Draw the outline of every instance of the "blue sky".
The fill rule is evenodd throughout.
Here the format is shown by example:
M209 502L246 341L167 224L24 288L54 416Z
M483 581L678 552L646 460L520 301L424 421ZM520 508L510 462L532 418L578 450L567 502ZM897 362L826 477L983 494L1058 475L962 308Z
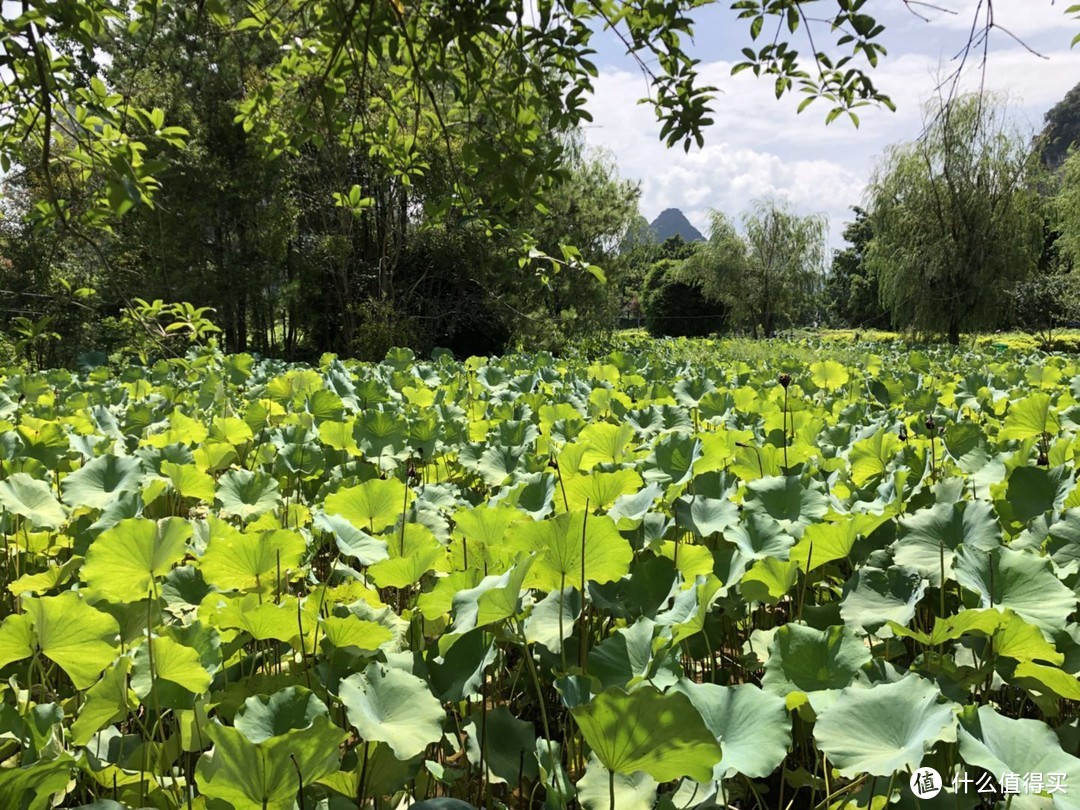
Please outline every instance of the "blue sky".
M707 131L705 147L686 153L680 148L667 150L658 139L659 127L650 108L635 103L645 94L645 80L612 33L595 37L600 75L589 108L596 120L585 129L588 142L612 152L623 176L640 181L642 189L641 211L650 220L666 207L679 207L704 232L713 207L735 217L755 198L768 195L787 198L798 211L826 213L831 220L831 245L840 247L843 222L850 217L849 206L860 202L872 169L888 145L917 137L922 128L922 103L934 95L936 85L957 67L953 58L966 40L980 0L937 0L937 6L957 12L953 15L921 6L930 23L917 18L898 0L869 0L868 10L887 26L882 38L889 50L874 76L879 87L896 101L898 111L861 109L859 130L842 118L827 126L823 123L828 108L819 102L797 115L798 94L776 101L770 80L758 80L748 71L732 77L730 71L748 40L745 23L736 19L725 0L698 11L693 55L700 60L704 80L721 91L713 103L716 123ZM1080 30L1080 22L1065 15L1065 0L994 0L995 21L1042 55L1034 55L1002 30L992 32L984 85L989 89L1007 94L1013 122L1029 133L1042 128L1043 114L1080 80L1080 46L1070 50L1070 41ZM963 83L975 90L981 81L981 53L970 61ZM804 42L798 42L800 52L809 52Z

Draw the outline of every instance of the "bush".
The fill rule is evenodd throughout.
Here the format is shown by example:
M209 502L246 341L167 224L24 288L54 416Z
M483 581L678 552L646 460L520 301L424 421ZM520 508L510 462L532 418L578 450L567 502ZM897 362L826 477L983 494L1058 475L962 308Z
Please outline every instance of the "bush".
M679 280L677 271L680 265L676 261L665 259L656 263L646 276L643 297L646 329L654 336L704 336L722 330L726 326L728 313L724 305L710 302L705 299L700 288Z

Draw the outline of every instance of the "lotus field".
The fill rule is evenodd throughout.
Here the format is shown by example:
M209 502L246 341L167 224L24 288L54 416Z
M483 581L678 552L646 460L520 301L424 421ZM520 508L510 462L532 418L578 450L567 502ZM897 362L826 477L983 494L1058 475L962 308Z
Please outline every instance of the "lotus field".
M1080 625L1076 622L1080 576L1080 361L1076 357L913 350L884 343L830 351L773 344L769 363L732 360L719 344L667 342L591 357L418 358L396 349L378 366L326 357L315 367L202 350L157 365L35 372L7 368L0 383L0 503L4 533L0 639L0 807L313 808L483 807L690 808L975 807L1036 808L1080 808ZM917 799L909 780L925 766L941 773L943 788L935 798Z

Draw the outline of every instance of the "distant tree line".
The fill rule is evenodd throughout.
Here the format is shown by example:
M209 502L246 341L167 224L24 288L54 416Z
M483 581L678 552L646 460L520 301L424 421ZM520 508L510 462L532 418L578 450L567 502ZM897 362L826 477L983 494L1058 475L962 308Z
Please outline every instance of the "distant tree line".
M1080 275L1072 271L1080 255L1080 106L1080 84L1047 114L1045 129L1033 140L1011 124L1004 103L990 94L968 95L928 103L923 137L888 150L876 168L864 200L842 232L848 246L833 253L830 267L824 264L825 223L817 216L798 216L777 200L756 201L743 217L740 231L722 213L714 213L708 241L689 247L685 256L666 257L654 264L643 300L647 323L654 333L695 334L707 323L711 329L741 329L756 336L772 336L779 328L820 324L866 329L899 328L927 339L938 337L957 344L962 333L1008 328L1028 329L1049 345L1057 328L1080 321ZM670 300L677 294L681 312L704 310L712 321L669 318Z
M1076 251L1076 168L1068 154L1077 120L1075 91L1049 115L1042 176L990 137L967 137L984 115L945 115L934 146L890 154L864 210L869 239L826 268L822 220L795 214L780 200L759 200L735 222L717 213L709 240L697 247L655 245L639 237L638 188L618 176L611 158L583 148L580 132L596 73L590 39L599 28L615 27L644 72L648 98L667 146L700 145L709 126L714 89L703 85L684 43L690 40L699 0L519 3L511 0L407 0L379 3L297 0L269 5L258 0L140 0L120 6L109 0L25 0L0 31L6 73L0 88L0 167L3 185L0 227L0 355L17 354L40 365L69 362L85 349L156 351L169 344L216 333L225 349L305 359L326 351L376 359L391 345L445 346L461 354L500 351L512 346L555 348L642 318L656 331L737 329L763 337L795 324L886 321L955 338L958 330L987 327L1002 310L972 273L1005 273L993 289L1015 321L1034 311L1067 319L1068 263ZM796 90L828 107L827 120L856 117L860 106L893 106L870 75L885 51L883 26L859 3L836 0L808 18L798 0L778 0L740 13L747 45L779 21L773 41L732 68L767 75L779 94ZM963 233L964 222L982 221L951 208L1001 184L986 175L1000 158L1009 164L1009 193L984 202L993 222L1019 224L1027 242L1042 222L1042 258L1032 263L1028 242L1000 250L991 231ZM953 244L924 228L915 243L901 233L925 198L889 199L890 178L916 176L928 160L937 223ZM979 6L967 47L994 29L993 10ZM895 298L910 278L930 292L911 302ZM973 143L994 152L989 163L966 146ZM967 169L975 172L969 185L948 184ZM794 42L813 46L800 58Z

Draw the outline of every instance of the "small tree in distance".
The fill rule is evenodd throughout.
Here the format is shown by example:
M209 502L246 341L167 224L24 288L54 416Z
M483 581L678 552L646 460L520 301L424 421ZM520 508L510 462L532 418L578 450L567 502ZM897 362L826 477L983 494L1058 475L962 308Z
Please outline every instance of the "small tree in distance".
M867 252L868 268L879 280L882 303L892 311L894 325L946 335L950 344L958 344L961 331L996 327L1007 310L1008 290L1035 270L1042 244L1042 220L1037 193L1030 182L1035 163L1028 138L1008 123L1004 102L988 94L960 96L949 103L927 106L928 124L923 138L891 149L875 173L868 192L874 237Z
M766 198L754 201L742 217L743 234L739 233L732 222L721 212L713 211L709 240L684 266L684 273L700 284L706 297L729 307L731 322L747 327L755 336L774 337L777 331L813 311L823 283L828 221L824 215L797 215L785 201Z

